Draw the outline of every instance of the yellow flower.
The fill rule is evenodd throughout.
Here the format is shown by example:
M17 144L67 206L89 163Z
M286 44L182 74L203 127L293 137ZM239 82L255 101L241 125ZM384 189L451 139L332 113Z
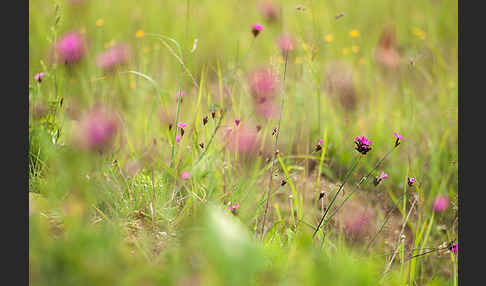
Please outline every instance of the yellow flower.
M308 45L306 43L302 43L302 47L304 50L305 51L309 50L308 49Z
M352 46L351 49L353 53L358 53L360 49L359 46Z
M144 47L143 50L144 53L147 53L151 50L147 47Z
M350 31L349 35L354 38L359 37L359 35L360 35L358 30L354 29Z
M83 26L80 30L81 35L82 34L86 34L86 27Z
M295 62L297 64L299 64L303 62L302 58L300 57L296 57Z
M425 40L426 36L426 33L422 30L416 27L412 27L412 33L416 36L423 40Z
M330 43L331 42L335 39L334 38L332 34L327 34L324 39L325 39L325 41Z
M96 22L96 26L101 27L105 24L104 23L103 19L98 19Z
M137 38L141 38L144 37L144 31L142 30L137 30L136 35Z
M343 55L346 55L350 53L350 50L347 48L343 48L342 51Z
M361 64L361 65L366 63L366 61L363 57L359 59L359 64Z
M135 89L136 87L136 82L134 81L130 81L130 87L131 89Z

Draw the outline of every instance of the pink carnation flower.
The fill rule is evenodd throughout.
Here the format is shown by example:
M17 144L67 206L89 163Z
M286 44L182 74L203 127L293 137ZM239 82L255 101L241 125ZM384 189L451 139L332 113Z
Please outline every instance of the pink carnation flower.
M433 203L433 211L436 212L436 213L445 211L448 208L450 201L449 197L444 195L440 195L438 196L437 196Z
M181 174L181 178L184 180L186 180L190 178L191 174L189 172L185 171Z
M86 50L85 44L85 40L83 36L79 31L73 31L66 34L62 37L60 39L56 44L55 48L57 53L60 57L61 61L66 64L72 64L77 62L81 60L85 54Z
M98 107L87 112L80 120L77 136L77 141L79 146L84 149L95 150L101 151L110 145L118 129L116 117L108 111Z
M251 27L252 28L252 32L255 38L256 37L257 37L259 33L263 30L263 26L260 24L256 24Z
M131 51L131 47L127 44L119 44L110 48L106 51L100 54L96 58L96 63L99 68L101 68L107 72L113 71L118 67L127 63L130 57Z
M34 76L34 79L40 83L41 81L42 83L42 80L45 74L43 73L45 72L41 72L37 74Z

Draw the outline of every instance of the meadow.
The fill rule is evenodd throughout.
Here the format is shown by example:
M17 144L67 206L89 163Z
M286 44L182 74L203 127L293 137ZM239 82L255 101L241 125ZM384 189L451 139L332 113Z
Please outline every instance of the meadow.
M29 0L29 280L31 285L458 285L458 2L449 0L371 1L198 0L158 1Z

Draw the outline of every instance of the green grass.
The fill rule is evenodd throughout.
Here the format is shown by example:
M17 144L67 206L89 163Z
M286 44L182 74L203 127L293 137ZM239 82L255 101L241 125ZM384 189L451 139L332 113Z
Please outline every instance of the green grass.
M457 1L286 1L275 1L282 9L278 22L268 24L260 13L257 1L88 1L75 7L67 1L39 0L29 2L29 182L30 202L29 237L30 283L37 285L243 285L294 284L357 285L457 285L457 256L446 250L411 259L413 249L434 248L457 237L457 176L458 24ZM75 139L79 131L77 118L97 103L115 109L120 126L110 150L102 154L78 149ZM271 130L279 121L279 112L267 121L256 113L248 81L249 73L261 66L273 67L281 81L274 102L279 108L284 97L277 147ZM89 43L84 59L71 68L51 62L52 44L69 30L82 30ZM356 109L347 109L327 87L330 67L339 60L352 72ZM342 207L313 239L312 235L322 215L357 156L353 138L363 135L373 141L372 150L362 159L338 195L334 207ZM235 128L234 119L241 119L241 126L254 130L261 124L259 150L246 155L229 149L224 138L227 127ZM387 72L375 59L375 51L384 27L394 24L401 60L397 70ZM108 76L95 65L95 56L113 43L128 42L134 53L129 63ZM351 201L374 213L365 234L353 237L345 229L346 216L354 212ZM295 37L295 50L289 53L284 82L285 59L275 43L283 32ZM393 131L406 137L358 190L354 187L394 145ZM438 194L449 195L452 203L444 213L433 213L431 204ZM175 144L177 122L188 123L181 141ZM250 26L261 22L265 28L256 39L252 37ZM272 186L263 237L261 232L269 186ZM371 181L383 171L390 176L375 187ZM40 71L47 73L41 84L34 80L34 75ZM225 207L240 203L235 216ZM324 140L321 151L313 152L319 138ZM418 178L414 187L407 186L407 177ZM184 90L183 102L177 101L176 92ZM396 249L397 253L387 273L383 274ZM46 111L42 117L34 110L42 105ZM192 175L187 181L180 178L184 170ZM365 246L376 233L376 238L368 251ZM359 37L349 36L352 29L359 31ZM397 208L387 220L386 216L390 208ZM138 30L144 30L144 37L135 37ZM216 109L216 118L211 118L210 108ZM332 42L325 41L325 35L332 35ZM205 115L210 119L205 126L202 121Z

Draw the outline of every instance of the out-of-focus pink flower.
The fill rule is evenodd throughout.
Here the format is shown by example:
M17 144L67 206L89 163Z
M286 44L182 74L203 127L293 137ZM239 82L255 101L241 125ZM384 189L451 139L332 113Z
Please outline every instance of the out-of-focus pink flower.
M56 51L59 56L61 61L66 64L72 64L77 62L81 60L85 54L86 50L86 46L84 36L80 32L76 31L66 33L62 38L61 36L60 40L55 44Z
M370 146L373 143L364 136L360 137L359 136L355 138L355 144L357 145L356 150L364 155L372 149Z
M181 137L178 135L176 135L176 141L178 144L181 140Z
M448 208L450 201L449 197L445 195L440 195L435 198L435 199L432 206L433 207L433 211L436 212L436 213L445 211Z
M110 48L104 52L99 54L96 58L96 63L99 68L101 68L107 72L110 72L114 70L118 67L127 63L130 57L131 53L131 49L130 45L125 43L121 43Z
M178 91L176 96L179 97L179 96L183 97L184 96L184 92L181 90L182 91Z
M115 115L100 107L96 107L85 114L80 120L79 127L76 139L79 146L84 149L102 151L109 147L118 129L118 125Z
M273 97L277 89L278 85L278 78L271 68L259 68L251 73L249 79L249 83L252 94L256 97L258 101L261 101L262 97Z
M180 128L184 128L188 126L187 124L183 123L178 123L178 127Z
M380 39L375 51L375 58L377 62L383 66L388 69L393 70L397 68L400 62L400 55L398 51L394 27L390 26L389 27L385 27L381 34Z
M185 171L181 174L181 178L184 180L186 180L190 178L191 174L189 172Z
M277 42L279 49L283 52L289 52L293 50L294 50L294 40L291 36L284 34L279 38Z
M278 17L278 8L274 3L270 2L263 2L265 3L261 3L259 7L260 11L264 16L266 20L266 21L271 22L275 21Z
M352 212L344 216L344 231L349 235L353 237L363 237L366 233L371 220L371 213L367 211L361 207L358 207Z
M255 153L258 148L260 143L258 140L256 131L252 129L251 130L247 128L242 124L239 128L231 129L232 128L225 130L225 138L227 141L227 146L231 151L245 153Z
M255 38L256 37L257 37L259 33L263 30L263 26L260 24L256 24L251 27L252 28L252 32Z
M263 118L267 120L271 118L272 116L276 114L277 109L277 105L273 102L273 99L267 99L266 101L260 102L256 101L255 103L255 107L256 113L263 117Z
M34 76L34 79L40 83L41 81L42 83L42 80L45 74L43 73L45 72L41 72L37 74Z
M236 121L235 119L235 125L238 126L239 126L240 122L241 121L237 119Z

